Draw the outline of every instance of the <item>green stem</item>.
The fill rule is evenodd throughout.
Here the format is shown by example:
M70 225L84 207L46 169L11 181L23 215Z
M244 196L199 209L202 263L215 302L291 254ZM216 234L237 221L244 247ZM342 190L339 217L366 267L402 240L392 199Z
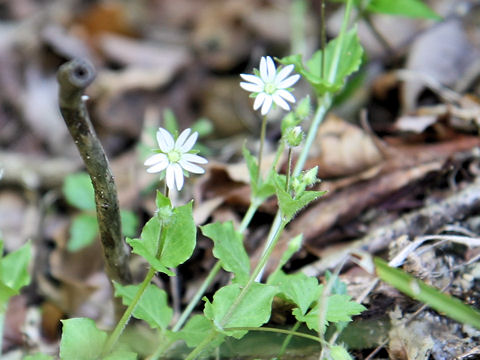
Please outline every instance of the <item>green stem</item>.
M320 38L321 44L320 43L321 49L321 77L323 80L325 73L325 54L326 38L326 34L325 13L325 0L321 0L320 3L321 30L321 34Z
M3 331L5 318L5 314L4 312L0 312L0 358L2 353L2 349L3 343L2 344L3 337Z
M258 157L258 170L256 182L258 186L259 185L261 177L261 170L263 151L265 141L266 133L267 118L265 114L262 120L261 130L260 139L260 147Z
M290 49L292 54L304 54L306 49L305 34L305 17L307 9L307 4L305 0L294 0L291 5L291 38Z
M110 352L120 336L128 322L135 308L142 296L145 290L150 283L157 270L151 267L135 296L130 304L124 313L114 330L109 337L104 347L102 354L102 358Z
M233 327L231 328L226 328L223 330L228 331L240 331L244 330L248 331L271 332L277 333L286 334L288 335L287 339L292 336L296 336L301 337L320 343L322 343L321 339L315 336L307 334L293 330L287 330L275 328L267 327L260 327L262 328L254 327ZM295 325L300 324L298 321Z
M212 331L209 336L206 337L185 359L186 360L190 360L195 359L197 355L199 355L210 342L214 340L217 335L217 333L216 331Z
M301 322L297 321L289 332L288 335L283 342L280 350L278 356L279 357L283 356L283 355L285 352L287 347L290 342L293 335L297 334L296 330L299 328ZM318 338L315 340L320 342Z
M292 149L293 148L289 147L288 152L287 172L286 177L286 183L285 190L288 194L289 192L290 182L291 178L291 174L292 156Z

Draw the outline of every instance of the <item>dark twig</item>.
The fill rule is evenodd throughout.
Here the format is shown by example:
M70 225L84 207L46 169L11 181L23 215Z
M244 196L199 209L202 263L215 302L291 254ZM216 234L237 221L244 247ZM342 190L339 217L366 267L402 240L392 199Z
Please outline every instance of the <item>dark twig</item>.
M124 284L130 283L131 277L127 263L128 255L128 250L122 238L120 216L116 187L108 161L102 146L97 137L90 121L83 97L84 89L95 79L95 71L93 65L83 60L73 60L61 66L57 74L57 79L60 86L59 93L59 100L60 110L71 135L82 157L94 187L97 216L104 253L106 270L107 274L111 280Z

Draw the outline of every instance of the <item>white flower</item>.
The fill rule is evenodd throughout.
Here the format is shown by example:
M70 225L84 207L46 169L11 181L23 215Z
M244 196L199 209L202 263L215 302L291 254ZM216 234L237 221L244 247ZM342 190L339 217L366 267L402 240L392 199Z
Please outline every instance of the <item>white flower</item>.
M197 131L190 135L191 129L185 129L178 137L175 141L172 135L166 129L159 128L156 136L160 150L156 150L157 154L150 156L144 163L145 166L150 166L146 171L150 173L157 173L166 170L165 180L168 188L172 190L176 187L179 192L182 188L184 183L184 171L199 174L205 173L204 169L194 164L206 164L208 161L204 158L195 154L190 153L198 137Z
M301 78L298 74L290 76L288 75L295 69L293 64L283 67L278 72L272 59L269 55L261 58L260 64L259 75L241 74L239 75L248 82L241 82L240 87L255 94L254 110L261 108L261 114L266 116L274 102L286 111L291 110L287 101L294 103L296 98L289 92L288 88L295 84Z

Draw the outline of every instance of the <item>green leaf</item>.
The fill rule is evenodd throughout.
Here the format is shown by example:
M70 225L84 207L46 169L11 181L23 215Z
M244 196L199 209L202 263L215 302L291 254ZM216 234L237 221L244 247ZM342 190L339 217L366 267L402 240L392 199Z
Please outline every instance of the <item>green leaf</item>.
M132 248L133 252L145 258L155 269L168 275L173 277L173 273L166 268L171 267L175 267L186 261L192 255L196 242L196 227L193 220L192 207L192 202L174 209L173 213L168 217L168 221L164 221L163 225L157 216L152 217L143 228L140 239L133 239L127 238L127 242Z
M221 261L221 264L224 269L235 274L235 280L239 283L243 285L248 281L250 272L250 261L243 245L243 238L241 234L234 229L232 222L228 222L226 223L214 223L201 227L202 233L214 242L214 246L213 253L215 257Z
M193 316L179 332L175 334L175 339L183 339L189 347L195 347L199 345L205 338L209 336L211 332L215 330L215 326L213 325L212 321L207 319L205 316L197 314ZM210 345L210 346L214 347L219 345L223 340L224 336L220 334Z
M402 270L390 267L386 262L376 257L374 261L376 267L376 271L379 278L388 283L407 295L428 305L437 311L445 314L451 318L462 323L471 325L480 330L480 312L476 310L472 307L465 304L457 298L448 295L426 284L422 281L407 274Z
M115 350L110 354L102 359L103 360L135 360L137 359L137 355L136 353L124 350Z
M330 347L330 355L332 359L333 360L353 360L353 359L348 352L343 346L337 345L335 346Z
M107 338L107 333L98 329L94 321L87 318L72 318L74 319L61 320L63 327L60 348L60 358L66 360L90 360L99 359L105 342Z
M163 113L164 121L164 128L172 134L178 134L179 131L178 122L175 115L171 109L170 108L166 108Z
M7 309L7 306L10 298L18 294L18 291L15 290L7 286L1 282L0 283L0 314L5 313Z
M196 244L196 226L193 219L192 205L192 201L187 204L176 208L173 211L173 215L168 223L164 225L165 236L160 255L160 261L162 265L169 267L176 267L189 259L192 254Z
M364 306L353 301L349 295L342 295L336 294L328 297L327 302L327 307L325 317L326 322L348 322L352 320L351 317L359 314L366 309ZM310 329L319 332L319 304L317 303L306 315L302 315L300 309L294 309L292 313L298 319L296 320L305 322ZM325 332L326 323L322 325L321 333Z
M339 58L338 66L335 73L335 77L332 82L328 80L330 69L333 66L335 54L335 49L340 38L338 37L328 43L325 49L325 56L322 55L322 50L317 50L304 66L301 55L292 55L281 59L280 62L285 65L290 64L295 64L295 70L299 73L309 82L316 92L317 96L321 96L327 92L335 93L343 87L346 77L359 69L362 61L363 51L358 38L356 28L353 28L344 35L343 44ZM322 75L322 69L324 69L324 73ZM325 64L322 63L325 58Z
M94 191L92 183L90 178L88 174L82 172L82 173L71 174L66 177L63 185L62 190L67 202L71 205L81 210L95 210L96 206L95 207Z
M171 209L172 207L170 199L157 190L156 197L156 203L157 209L161 209L165 207Z
M278 285L280 290L281 294L298 306L302 315L306 314L311 305L319 298L322 288L318 283L318 280L314 277L309 277L302 273L292 274L287 275L280 271L275 276L273 279L269 279L268 283L274 285Z
M192 128L192 132L198 132L200 138L207 136L213 133L214 129L214 125L213 125L212 121L207 118L203 117L202 117L198 119L192 124L191 130Z
M415 18L422 18L436 20L442 20L442 17L436 13L427 5L423 1L419 0L370 0L366 9L371 12L378 13L403 16Z
M26 356L22 359L25 360L54 360L54 357L52 356L40 353L35 353L37 354L29 355Z
M278 292L277 287L269 285L254 282L235 308L233 312L229 311L242 291L240 284L231 284L220 289L215 293L212 304L208 299L203 298L206 300L204 312L206 317L213 321L218 330L228 335L239 339L245 335L248 331L240 330L224 331L225 328L240 327L258 327L267 322L270 317L273 298Z
M281 178L277 174L275 184L276 190L279 206L283 216L289 222L295 215L299 211L310 203L326 193L326 191L305 191L303 192L295 198L291 198L293 197L285 191L285 186Z
M142 295L133 312L133 316L139 319L146 321L152 329L159 328L165 330L169 324L173 315L173 310L168 305L167 295L165 291L152 284L149 284ZM115 296L121 296L123 304L127 306L131 304L138 291L142 284L123 286L115 282L114 281L115 292Z
M88 246L93 242L99 231L97 219L95 215L85 214L79 214L74 218L70 227L70 237L68 241L67 250L72 252L77 251L84 248Z
M137 215L131 211L125 210L121 210L120 212L122 227L122 235L132 237L136 235L139 220L138 219Z
M251 189L253 198L256 198L261 200L266 199L271 196L275 193L275 188L272 180L269 176L265 181L257 181L259 171L258 167L257 160L249 151L244 144L242 151L244 157L246 161L247 168L249 172L250 177Z
M0 260L0 283L17 292L24 286L28 285L30 282L30 276L28 272L28 267L31 257L31 243L27 242L21 247L15 251L8 254Z

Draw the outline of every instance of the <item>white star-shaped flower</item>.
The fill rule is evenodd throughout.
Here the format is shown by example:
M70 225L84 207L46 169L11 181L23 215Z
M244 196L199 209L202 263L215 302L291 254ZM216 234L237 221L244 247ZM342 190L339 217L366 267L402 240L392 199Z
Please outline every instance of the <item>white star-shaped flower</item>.
M271 56L261 57L259 75L245 74L239 74L247 82L241 82L240 85L243 89L254 93L255 99L253 107L255 111L261 107L261 114L266 115L270 110L274 102L276 104L286 111L290 110L290 106L287 102L295 103L295 97L290 93L289 88L293 85L300 79L300 75L297 74L289 76L294 68L293 64L281 68L278 72Z
M156 151L157 153L149 157L143 165L150 166L146 171L150 173L158 173L165 170L165 180L168 187L171 190L175 188L179 191L182 189L184 182L184 171L197 174L202 174L206 170L195 164L205 164L209 161L202 157L192 153L192 149L196 142L198 135L197 131L191 134L191 129L185 129L178 137L175 141L172 135L166 129L159 128L156 135L157 141L160 149Z

